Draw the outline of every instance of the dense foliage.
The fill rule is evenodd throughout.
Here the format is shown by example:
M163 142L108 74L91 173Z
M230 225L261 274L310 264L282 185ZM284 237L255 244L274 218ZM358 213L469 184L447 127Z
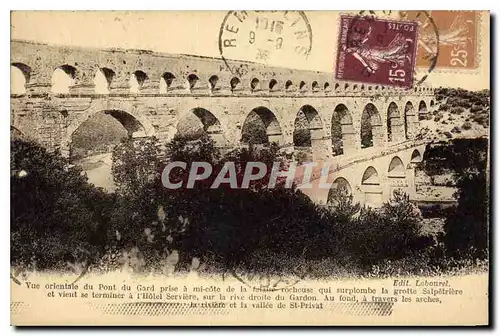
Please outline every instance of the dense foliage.
M169 190L163 187L161 181L162 168L167 162L184 161L188 167L195 161L211 162L217 173L228 162L234 162L239 185L248 162L263 161L269 169L276 160L286 167L286 161L277 146L241 148L222 154L206 136L195 141L178 138L163 146L156 139L140 140L125 140L115 150L113 172L118 188L116 193L108 194L90 184L76 167L70 168L58 153L49 153L34 144L17 140L12 145L11 167L12 205L11 229L12 264L40 270L64 269L70 263L78 262L91 267L111 267L109 260L121 258L116 267L132 257L140 261L140 270L161 270L166 260L175 256L177 270L188 268L194 257L217 272L226 272L236 267L271 272L290 272L294 265L303 265L313 273L323 266L322 275L332 275L339 266L363 273L390 262L420 265L419 260L426 260L427 265L443 265L443 246L449 256L456 258L485 257L487 199L486 190L477 187L485 184L485 158L478 153L485 152L472 146L461 147L460 143L442 152L443 160L455 165L461 189L459 206L447 223L443 243L437 246L432 238L421 233L422 222L418 211L405 194L398 193L380 209L365 208L353 202L351 196L337 192L327 205L316 205L298 190L281 186L282 180L278 180L278 188L266 189L268 174L260 181L253 182L247 190L226 187L210 188L212 180L196 183L194 189ZM187 170L172 171L171 178L186 182Z

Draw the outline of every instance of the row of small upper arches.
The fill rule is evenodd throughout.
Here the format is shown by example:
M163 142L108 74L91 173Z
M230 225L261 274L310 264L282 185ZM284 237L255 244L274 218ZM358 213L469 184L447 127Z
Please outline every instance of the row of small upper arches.
M322 91L335 91L354 92L367 90L370 91L381 91L395 89L386 86L342 83L336 83L332 88L329 82L321 83L314 81L309 85L304 81L300 81L296 86L291 80L287 80L283 87L285 91L297 91L305 92L310 90L314 92ZM70 88L76 84L76 68L69 65L64 65L55 69L52 75L52 83L51 92L58 94L65 94L70 93ZM187 75L184 82L173 74L169 72L165 72L161 77L159 85L159 94L166 93L168 90L173 88L174 81L181 82L174 88L183 88L191 91L199 87L200 78L194 73ZM11 65L11 94L24 94L26 91L26 85L30 80L31 67L18 62ZM115 72L111 69L107 68L99 68L96 72L93 81L95 93L100 94L108 94L112 82L115 76ZM144 72L140 70L133 72L130 76L129 82L130 93L139 93L148 79L148 75ZM264 90L277 91L281 90L276 79L271 79L265 88L256 76L250 81L248 89L253 92ZM208 80L208 88L212 91L216 91L220 89L218 85L219 79L218 75L212 75ZM235 76L230 79L229 86L231 91L243 89L240 78ZM416 87L412 90L416 92L430 92L433 90L428 87Z

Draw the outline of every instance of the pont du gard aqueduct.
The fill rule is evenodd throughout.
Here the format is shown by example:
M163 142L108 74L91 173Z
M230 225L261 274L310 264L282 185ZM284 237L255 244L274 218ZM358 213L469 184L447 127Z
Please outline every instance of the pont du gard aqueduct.
M295 120L300 112L305 115L310 133L310 146L314 160L332 163L328 178L334 181L332 188L343 185L350 191L356 201L376 206L389 199L394 189L402 187L412 198L416 193L414 180L415 170L414 164L421 161L427 144L419 138L419 114L425 114L430 106L434 105L434 89L421 85L408 89L366 84L335 81L333 73L287 69L240 61L231 61L231 71L223 59L159 53L141 50L95 49L48 45L22 41L11 41L11 70L19 72L22 83L11 90L11 130L35 141L49 149L59 149L66 157L70 156L72 135L84 121L97 113L106 113L114 117L125 127L130 137L156 137L166 142L176 134L179 121L193 113L203 124L204 129L220 147L239 146L242 142L242 133L249 114L254 111L265 125L269 142L276 142L285 149L293 153ZM327 202L329 189L315 189L308 194L314 201ZM367 144L361 141L362 122L368 122L370 140Z

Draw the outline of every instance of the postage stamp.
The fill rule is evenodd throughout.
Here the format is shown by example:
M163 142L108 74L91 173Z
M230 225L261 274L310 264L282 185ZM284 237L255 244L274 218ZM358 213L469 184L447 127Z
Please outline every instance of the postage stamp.
M413 79L415 62L417 34L418 26L417 22L379 19L371 16L341 16L341 24L339 34L336 71L335 75L337 79L411 88L413 84Z
M437 56L436 69L459 69L471 70L478 68L479 54L479 46L477 36L478 32L479 16L478 12L468 11L428 11L426 15L422 15L422 12L416 11L401 12L402 19L415 20L419 22L419 30L416 66L419 68L425 67L428 63L428 59ZM437 38L434 32L435 26L439 33Z

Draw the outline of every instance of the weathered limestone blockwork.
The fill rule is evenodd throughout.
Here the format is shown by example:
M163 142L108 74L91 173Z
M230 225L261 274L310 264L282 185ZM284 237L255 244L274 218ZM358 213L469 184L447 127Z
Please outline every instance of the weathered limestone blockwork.
M108 113L121 122L133 138L155 136L164 141L171 139L177 131L177 123L188 115L194 113L205 123L206 132L222 145L235 146L240 144L243 126L249 113L255 111L266 120L268 138L284 147L293 147L294 122L299 111L306 109L310 115L309 129L311 133L313 156L315 160L353 160L366 155L367 151L395 148L415 138L419 131L418 114L431 106L434 97L432 88L422 87L406 91L382 86L368 86L334 81L333 74L272 67L241 61L238 74L231 73L221 59L180 55L161 54L148 51L128 50L100 50L48 45L17 41L11 41L11 65L21 70L25 77L26 93L11 96L11 127L51 149L60 149L64 155L69 155L72 135L82 123L96 113ZM332 126L334 111L342 104L347 109L339 121L344 155L332 157ZM374 148L361 149L361 115L368 105L373 110L371 118ZM72 84L68 89L69 94L52 94L51 89L53 72L60 67L72 78ZM377 187L363 185L360 181L350 181L355 194L361 188L370 200L382 199L390 192L382 191L381 195ZM94 79L98 70L107 74L108 94L97 94ZM138 90L131 93L130 76L138 78ZM307 84L300 88L301 81Z

